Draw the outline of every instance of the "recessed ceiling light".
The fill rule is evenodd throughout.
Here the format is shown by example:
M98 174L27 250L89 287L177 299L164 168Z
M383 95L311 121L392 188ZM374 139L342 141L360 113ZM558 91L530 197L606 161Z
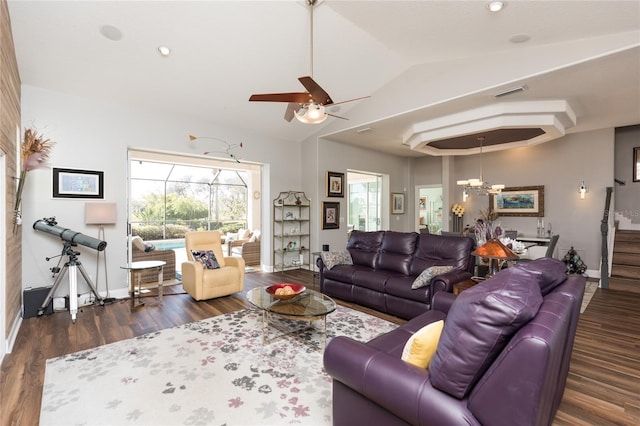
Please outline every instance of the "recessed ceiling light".
M487 4L488 9L492 12L498 12L502 10L504 6L504 2L502 1L492 1Z
M117 27L110 25L104 25L99 28L99 31L104 37L109 39L113 41L118 41L122 39L122 33Z
M165 46L159 46L157 50L161 56L166 57L170 55L171 53L171 51L169 47Z

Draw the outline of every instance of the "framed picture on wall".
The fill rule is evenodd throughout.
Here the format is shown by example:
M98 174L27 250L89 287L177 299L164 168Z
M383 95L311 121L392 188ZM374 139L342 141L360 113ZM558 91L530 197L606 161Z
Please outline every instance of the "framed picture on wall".
M81 170L73 169L53 168L53 198L75 198L104 199L104 172L100 171Z
M540 217L544 217L544 186L529 186L527 187L518 187L504 188L499 194L490 194L490 211L498 213L501 216Z
M633 150L633 182L640 182L640 147L635 147Z
M391 193L391 214L404 214L405 210L405 193Z
M340 202L322 202L322 229L339 229Z
M327 171L326 180L326 197L344 197L344 173L333 172Z

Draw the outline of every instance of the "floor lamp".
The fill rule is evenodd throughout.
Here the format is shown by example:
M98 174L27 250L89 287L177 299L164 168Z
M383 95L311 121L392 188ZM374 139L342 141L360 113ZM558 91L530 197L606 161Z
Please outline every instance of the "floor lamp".
M98 236L98 240L105 240L105 234L104 225L111 225L116 223L117 216L116 203L107 203L89 202L85 204L85 225L99 225ZM102 251L97 251L95 284L98 288L98 281L100 257L100 253L103 252L106 291L106 298L109 298L109 291L107 270L106 249Z

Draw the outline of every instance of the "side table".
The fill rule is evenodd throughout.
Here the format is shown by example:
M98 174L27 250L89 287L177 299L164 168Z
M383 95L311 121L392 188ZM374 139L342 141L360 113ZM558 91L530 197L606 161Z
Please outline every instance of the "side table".
M163 269L166 264L166 261L149 260L151 261L138 261L123 265L120 267L123 269L129 270L131 274L131 285L130 289L131 305L131 310L143 306L145 305L141 300L141 275L144 270L157 268L158 272L158 297L159 305L163 305ZM138 304L136 304L135 297L136 292L138 296Z
M453 285L453 294L458 296L461 292L470 288L479 283L473 280L469 279L468 280L462 281Z

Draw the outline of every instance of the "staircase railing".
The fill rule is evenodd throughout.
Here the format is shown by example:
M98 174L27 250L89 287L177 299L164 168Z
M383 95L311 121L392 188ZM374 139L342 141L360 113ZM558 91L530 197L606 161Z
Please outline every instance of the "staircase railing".
M603 217L601 223L602 244L601 253L601 260L600 283L600 288L608 288L609 282L609 256L608 239L610 215L610 210L613 188L608 186L606 189L606 197Z

